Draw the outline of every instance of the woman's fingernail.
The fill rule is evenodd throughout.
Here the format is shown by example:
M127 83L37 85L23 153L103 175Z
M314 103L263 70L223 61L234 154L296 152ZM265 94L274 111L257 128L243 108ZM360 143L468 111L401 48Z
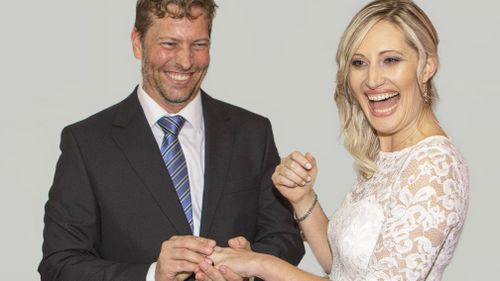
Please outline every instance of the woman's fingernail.
M309 163L306 163L305 167L307 168L305 169L311 169L312 167L313 166Z

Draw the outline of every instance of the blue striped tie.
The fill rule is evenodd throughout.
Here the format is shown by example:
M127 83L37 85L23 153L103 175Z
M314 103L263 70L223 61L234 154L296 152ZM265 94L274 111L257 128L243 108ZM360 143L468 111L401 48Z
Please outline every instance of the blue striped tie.
M157 122L163 130L165 134L161 148L161 153L171 179L178 196L192 232L193 232L193 224L192 205L187 165L182 149L178 139L178 134L184 123L185 119L180 115L168 117L164 116Z

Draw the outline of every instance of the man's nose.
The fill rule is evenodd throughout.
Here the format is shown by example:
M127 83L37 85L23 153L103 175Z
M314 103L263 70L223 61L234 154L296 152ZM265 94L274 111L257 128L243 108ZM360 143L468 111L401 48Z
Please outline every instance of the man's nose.
M176 59L176 64L182 68L184 70L188 70L192 67L193 63L192 56L192 52L190 48L188 47L184 47L186 48L182 48L177 52Z

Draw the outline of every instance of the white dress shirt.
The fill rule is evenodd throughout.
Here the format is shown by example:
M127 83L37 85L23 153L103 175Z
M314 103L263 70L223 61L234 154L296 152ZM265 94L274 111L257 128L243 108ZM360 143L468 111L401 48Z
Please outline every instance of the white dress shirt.
M199 236L203 195L204 179L205 134L202 109L201 96L198 91L195 98L189 103L179 112L175 114L169 113L154 101L144 90L142 84L138 88L137 92L139 101L144 112L149 125L160 149L163 141L164 135L163 129L156 122L164 116L172 116L179 115L183 117L186 121L180 131L178 137L181 146L185 157L188 170L191 197L192 201L193 223L193 235ZM150 267L145 281L154 281L156 265L154 262Z

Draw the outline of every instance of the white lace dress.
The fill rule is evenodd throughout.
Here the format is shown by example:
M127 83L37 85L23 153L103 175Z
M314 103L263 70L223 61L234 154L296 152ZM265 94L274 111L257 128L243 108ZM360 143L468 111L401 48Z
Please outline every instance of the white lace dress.
M420 280L435 281L441 280L443 272L453 256L465 220L468 203L468 172L462 156L447 137L434 136L425 139L415 145L396 152L381 152L376 160L379 170L370 180L357 182L340 207L331 217L328 227L328 235L333 257L333 263L330 278L335 281L395 280Z

